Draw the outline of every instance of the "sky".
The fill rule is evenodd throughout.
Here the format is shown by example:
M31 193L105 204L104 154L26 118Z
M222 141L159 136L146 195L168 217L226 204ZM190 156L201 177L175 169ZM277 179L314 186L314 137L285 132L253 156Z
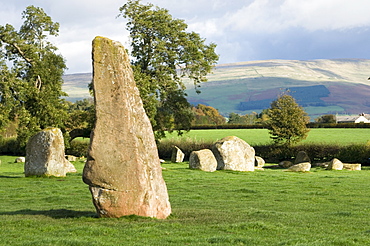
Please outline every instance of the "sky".
M188 25L188 31L196 32L209 43L217 44L216 52L220 55L219 64L258 60L281 59L299 60L351 58L362 59L370 59L370 4L370 0L232 0L228 1L222 0L141 0L142 4L149 2L157 6L168 9L173 18L185 20ZM91 43L95 36L104 36L122 43L125 47L129 48L129 35L125 28L126 20L119 16L119 9L127 1L110 0L0 0L0 25L12 24L17 30L22 23L21 14L30 4L42 8L54 21L60 23L59 37L51 39L66 60L68 68L66 74L91 72Z

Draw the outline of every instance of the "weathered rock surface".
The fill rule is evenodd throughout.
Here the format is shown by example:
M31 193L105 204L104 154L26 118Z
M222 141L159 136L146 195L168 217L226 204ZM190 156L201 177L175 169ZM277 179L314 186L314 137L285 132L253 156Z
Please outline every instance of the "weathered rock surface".
M343 168L343 164L339 159L335 158L333 159L329 162L329 163L327 167L328 170L342 170Z
M361 164L355 164L343 163L343 169L349 170L352 171L360 171L361 169Z
M281 161L278 165L282 168L288 168L294 165L291 161Z
M295 159L294 164L304 163L307 162L311 163L311 161L309 157L305 151L299 151Z
M174 146L172 152L171 158L171 162L176 163L183 162L185 155L182 151L181 149L176 146Z
M189 161L189 168L194 169L199 169L203 171L212 172L216 171L217 165L217 161L212 151L208 149L202 149L204 150L194 151L190 154Z
M255 149L243 140L235 136L230 136L222 139L218 141L213 145L212 150L216 158L217 162L217 169L222 170L247 171L254 171L255 153Z
M124 47L119 43L103 37L96 37L93 42L93 82L96 116L95 127L92 131L88 156L83 173L83 181L89 185L95 207L100 217L120 217L132 214L163 219L169 216L171 211L166 185L162 176L162 171L152 128L149 120L146 114L134 80L129 59Z
M61 130L57 128L48 128L32 136L28 142L26 148L26 154L24 170L25 170L25 176L53 176L62 177L66 176L66 173L72 172L76 172L75 166L65 159L65 149L63 136Z
M304 163L300 163L292 166L287 169L287 171L298 172L309 172L311 168L311 163L307 162L302 162Z

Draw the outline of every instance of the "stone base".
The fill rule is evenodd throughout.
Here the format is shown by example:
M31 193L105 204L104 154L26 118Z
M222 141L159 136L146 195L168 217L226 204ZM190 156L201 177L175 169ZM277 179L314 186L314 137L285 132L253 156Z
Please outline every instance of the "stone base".
M168 201L167 206L163 207L163 202L158 197L148 193L142 194L138 194L135 196L131 193L139 193L136 191L118 191L95 187L90 186L89 188L93 198L93 203L96 209L97 213L99 217L108 218L119 218L123 216L134 215L164 219L168 217L171 212L171 207Z

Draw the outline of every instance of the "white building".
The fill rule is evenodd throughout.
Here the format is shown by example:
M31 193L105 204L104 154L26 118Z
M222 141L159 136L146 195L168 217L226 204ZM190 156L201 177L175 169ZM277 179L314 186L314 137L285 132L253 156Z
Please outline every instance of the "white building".
M355 115L337 115L336 118L337 123L370 123L370 114L366 114L362 113L363 114Z

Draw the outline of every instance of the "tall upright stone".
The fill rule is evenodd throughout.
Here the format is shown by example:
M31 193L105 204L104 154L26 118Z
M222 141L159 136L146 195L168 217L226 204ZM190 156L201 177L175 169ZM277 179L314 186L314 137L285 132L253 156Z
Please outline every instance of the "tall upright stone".
M176 163L183 162L185 155L181 149L176 146L173 146L171 158L171 162Z
M47 128L32 136L29 140L26 147L26 154L24 170L25 172L25 176L51 176L62 177L66 176L66 173L72 172L76 172L76 170L72 163L69 162L65 157L65 152L64 139L61 130L57 128Z
M97 212L100 217L119 217L129 215L136 215L163 219L170 215L171 211L166 185L162 176L162 171L154 136L149 119L145 113L139 93L134 80L128 56L123 46L119 43L103 37L96 37L93 42L93 82L96 116L95 126L91 135L89 151L83 173L83 181L89 186Z

